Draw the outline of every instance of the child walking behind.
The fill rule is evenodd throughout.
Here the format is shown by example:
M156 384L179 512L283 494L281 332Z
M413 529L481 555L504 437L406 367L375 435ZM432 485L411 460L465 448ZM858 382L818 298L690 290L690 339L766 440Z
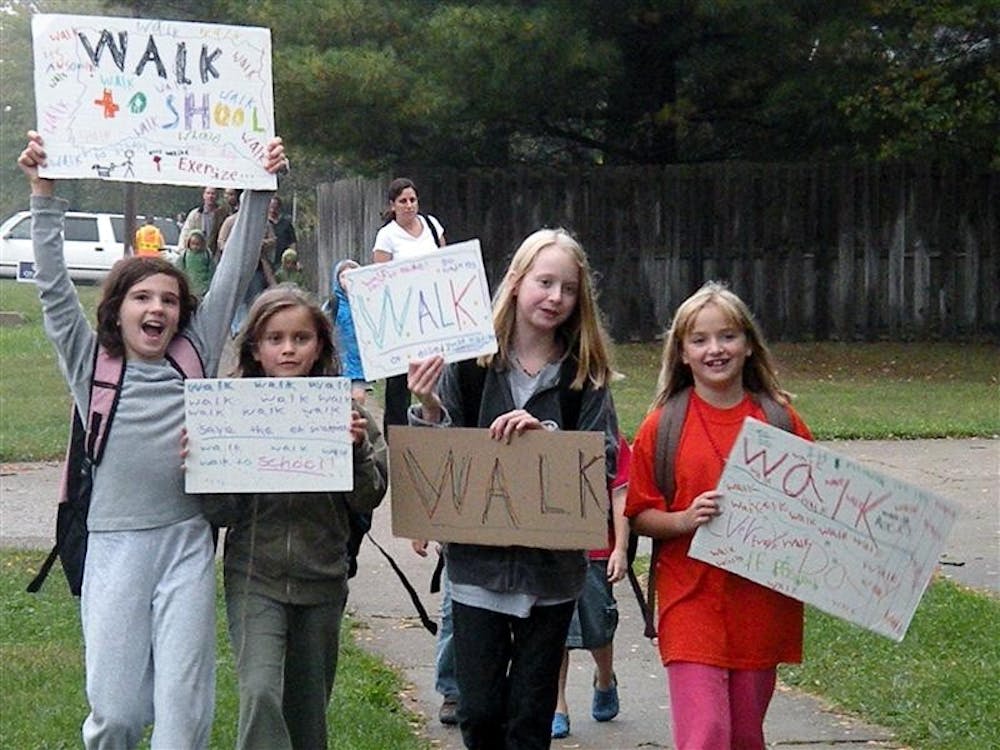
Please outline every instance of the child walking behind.
M595 721L606 722L616 717L620 710L617 676L614 671L613 642L619 619L617 605L612 586L627 576L628 564L629 523L624 514L631 452L627 439L620 434L618 444L617 468L610 490L611 505L607 548L588 551L588 568L584 588L574 610L559 677L557 702L552 721L552 739L561 739L570 735L570 719L566 690L571 650L585 649L590 652L595 665L591 714Z
M331 296L330 305L333 312L332 319L340 350L344 376L352 380L352 397L362 405L366 403L367 395L373 386L365 378L354 322L344 281L344 274L360 266L355 260L346 259L337 263L331 276Z
M600 320L587 259L577 241L563 229L545 229L529 235L516 252L494 299L493 319L500 351L479 361L481 381L474 390L462 382L469 370L460 363L446 367L441 356L410 363L407 385L420 402L409 410L410 424L466 426L466 411L472 409L479 418L471 420L500 441L516 440L525 430L574 429L604 433L607 465L612 473L616 464L617 424L608 390L611 376L610 345ZM584 551L446 543L446 568L452 584L454 639L459 698L458 717L466 748L548 749L563 650L575 602L583 587L587 564ZM463 404L462 394L471 391L482 394L475 404Z
M745 303L721 284L709 282L679 306L665 340L656 397L635 438L626 511L636 532L653 538L656 552L652 565L656 585L658 646L668 677L674 744L678 750L764 750L763 722L775 685L777 663L801 661L803 618L803 604L739 576L686 556L694 531L720 514L717 486L727 456L746 417L767 421L766 410L780 414L784 410L795 435L811 440L810 431L789 404L789 395L780 388L768 349ZM689 398L672 470L675 490L671 498L662 496L655 467L657 435L662 409L677 408L679 394Z
M187 337L197 350L207 374L215 374L233 311L256 266L270 192L248 193L248 209L234 229L229 250L200 306L190 292L185 273L159 257L130 257L116 263L106 281L98 307L96 332L90 328L63 258L63 219L68 203L54 196L54 182L37 174L46 157L41 137L33 130L17 162L31 184L32 233L37 283L47 335L55 346L78 412L86 418L97 347L124 358L125 368L117 409L105 443L105 459L93 470L86 559L81 596L81 620L85 648L86 692L91 711L81 730L86 748L133 748L141 741L146 726L153 722L151 746L154 750L205 748L209 742L215 695L215 582L212 532L196 498L185 494L178 444L184 423L184 388L181 374L165 357L168 345L177 334ZM288 168L280 138L270 141L264 166L272 173Z
M353 490L349 492L244 494L225 498L206 496L210 519L228 527L225 546L224 575L227 614L239 685L238 748L268 750L321 750L327 747L326 711L335 680L342 615L347 596L349 511L370 512L382 501L388 485L386 447L376 423L365 409L354 401L350 426L353 443ZM330 322L311 295L294 285L283 284L263 292L254 302L238 339L239 374L243 377L314 377L339 375L340 366Z

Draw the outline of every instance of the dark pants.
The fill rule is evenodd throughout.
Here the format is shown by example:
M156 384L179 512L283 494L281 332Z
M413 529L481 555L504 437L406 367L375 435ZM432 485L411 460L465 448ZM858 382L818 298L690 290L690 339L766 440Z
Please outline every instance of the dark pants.
M337 667L340 629L347 591L345 579L342 594L335 602L313 605L295 605L279 602L265 596L248 592L239 582L225 587L230 636L236 664L240 700L237 745L241 750L322 750L327 747L326 711L332 692Z
M471 750L531 750L550 747L552 716L556 705L558 681L564 646L575 602L532 608L529 618L520 618L466 605L453 601L454 644L459 692L459 720L465 746Z
M408 424L407 413L411 399L407 384L407 374L402 374L387 378L385 384L383 435L388 439L389 425L404 425Z

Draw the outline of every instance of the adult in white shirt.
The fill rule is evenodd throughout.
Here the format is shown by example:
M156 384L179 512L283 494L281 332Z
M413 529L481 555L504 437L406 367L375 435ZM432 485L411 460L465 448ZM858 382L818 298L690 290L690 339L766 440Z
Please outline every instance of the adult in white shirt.
M377 233L372 251L374 263L417 257L446 244L443 226L435 217L420 213L417 190L412 180L400 177L393 180L388 187L388 205L382 216L386 222ZM407 387L406 373L386 379L383 433L387 438L390 424L407 424L407 411L410 401L410 393Z

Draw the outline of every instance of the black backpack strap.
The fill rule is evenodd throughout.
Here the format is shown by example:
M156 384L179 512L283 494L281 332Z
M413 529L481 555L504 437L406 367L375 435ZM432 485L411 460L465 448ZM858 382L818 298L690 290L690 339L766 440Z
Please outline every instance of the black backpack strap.
M423 625L432 635L436 635L438 630L437 624L431 620L416 591L400 567L387 551L377 542L369 532L366 536L384 556L406 590L414 606Z
M439 234L430 216L422 213L418 213L418 216L422 217L426 223L432 235L436 247L440 247L441 243Z

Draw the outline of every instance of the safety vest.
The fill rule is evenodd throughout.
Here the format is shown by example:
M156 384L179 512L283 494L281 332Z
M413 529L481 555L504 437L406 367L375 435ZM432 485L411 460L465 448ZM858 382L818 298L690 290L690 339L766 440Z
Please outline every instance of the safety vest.
M158 255L160 249L163 245L163 237L159 229L155 226L151 224L146 224L139 228L136 233L136 255Z

